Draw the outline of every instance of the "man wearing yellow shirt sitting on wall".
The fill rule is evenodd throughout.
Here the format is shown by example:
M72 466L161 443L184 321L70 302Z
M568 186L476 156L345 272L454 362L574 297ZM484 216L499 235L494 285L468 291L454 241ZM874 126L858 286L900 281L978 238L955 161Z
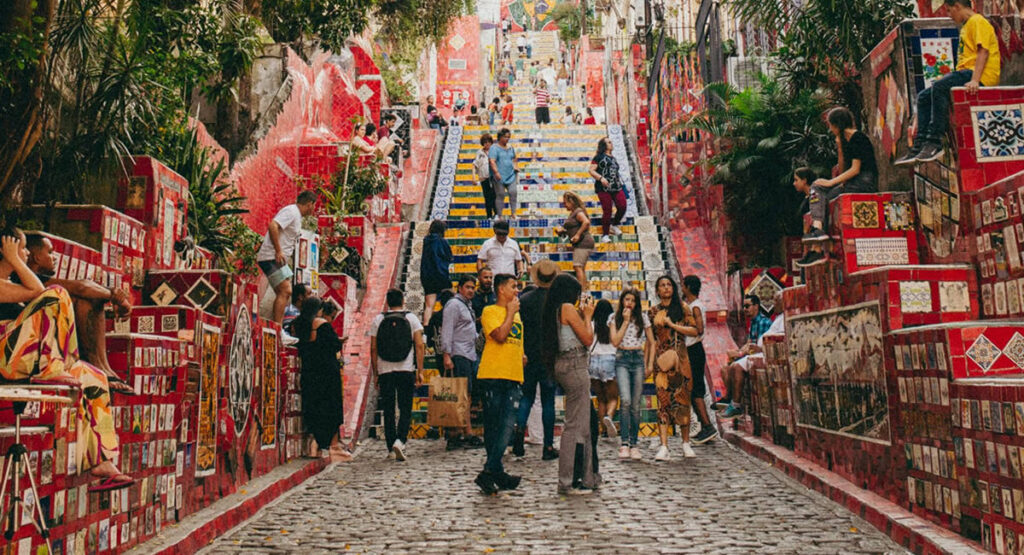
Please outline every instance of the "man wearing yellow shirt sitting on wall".
M515 422L517 404L520 398L524 372L523 324L518 313L519 309L516 278L509 274L499 274L494 277L493 287L497 294L496 303L483 309L480 321L486 341L474 386L483 398L484 436L486 459L483 471L476 477L475 482L485 494L493 494L500 490L512 490L519 485L520 477L507 474L503 467L502 458L511 439Z
M930 87L920 92L917 101L918 132L912 150L906 155L896 161L894 165L904 165L938 160L943 154L941 139L947 130L950 116L950 90L954 87L964 86L970 94L976 94L980 86L990 87L999 85L1001 65L999 46L994 29L985 17L972 10L972 0L944 0L949 15L961 28L959 39L959 54L956 69L937 81Z

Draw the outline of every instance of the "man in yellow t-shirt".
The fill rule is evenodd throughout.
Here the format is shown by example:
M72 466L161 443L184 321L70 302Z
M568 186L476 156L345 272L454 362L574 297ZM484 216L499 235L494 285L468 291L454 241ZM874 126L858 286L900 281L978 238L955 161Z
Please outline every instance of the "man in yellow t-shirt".
M896 161L895 166L939 160L943 155L941 140L948 128L950 113L950 90L955 87L964 86L969 94L976 94L980 86L998 86L1001 64L999 46L994 28L986 18L972 9L972 0L944 0L949 15L961 28L959 40L960 49L956 68L918 94L917 104L918 132L910 152Z
M519 485L520 477L507 474L503 467L502 458L513 434L517 404L520 398L524 364L523 325L518 313L517 282L514 276L509 274L499 274L494 277L493 287L497 294L496 304L484 308L480 320L486 340L474 386L483 398L484 440L487 455L483 471L476 477L475 482L485 494L493 494L500 490L514 489Z

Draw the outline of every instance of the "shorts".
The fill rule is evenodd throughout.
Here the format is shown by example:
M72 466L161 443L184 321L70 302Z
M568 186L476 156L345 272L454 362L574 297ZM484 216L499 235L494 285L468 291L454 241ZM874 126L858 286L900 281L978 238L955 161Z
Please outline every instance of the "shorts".
M688 355L691 368L692 380L692 384L691 399L703 399L707 393L706 380L705 376L706 372L706 355L702 341L687 347Z
M584 267L588 261L593 250L594 249L582 248L573 248L572 253L572 263L573 267Z
M270 284L271 288L275 289L283 282L290 279L293 275L291 268L287 265L280 265L274 260L266 260L264 261L258 261L257 263L262 272L266 275Z
M425 295L438 295L442 291L451 288L452 284L449 282L429 280L430 281L424 280L422 284Z
M615 380L616 377L615 368L616 355L595 355L590 357L589 370L589 374L590 378L596 380L604 382Z

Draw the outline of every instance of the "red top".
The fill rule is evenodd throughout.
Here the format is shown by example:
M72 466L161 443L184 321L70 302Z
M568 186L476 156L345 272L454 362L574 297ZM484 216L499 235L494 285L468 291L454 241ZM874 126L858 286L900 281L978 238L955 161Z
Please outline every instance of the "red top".
M501 116L504 121L511 122L513 121L514 105L509 103L502 107Z
M595 125L596 123L596 119L594 116L590 116L586 118L585 118L583 122L584 125Z

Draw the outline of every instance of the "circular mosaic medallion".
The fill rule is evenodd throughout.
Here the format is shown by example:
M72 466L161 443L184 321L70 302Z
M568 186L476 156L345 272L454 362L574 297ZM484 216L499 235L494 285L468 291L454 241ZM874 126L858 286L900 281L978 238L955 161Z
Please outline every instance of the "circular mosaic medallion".
M250 312L246 306L242 305L239 309L232 338L228 359L229 363L228 373L229 387L229 409L233 418L236 436L241 434L247 423L251 405L254 377L254 364L253 347Z

